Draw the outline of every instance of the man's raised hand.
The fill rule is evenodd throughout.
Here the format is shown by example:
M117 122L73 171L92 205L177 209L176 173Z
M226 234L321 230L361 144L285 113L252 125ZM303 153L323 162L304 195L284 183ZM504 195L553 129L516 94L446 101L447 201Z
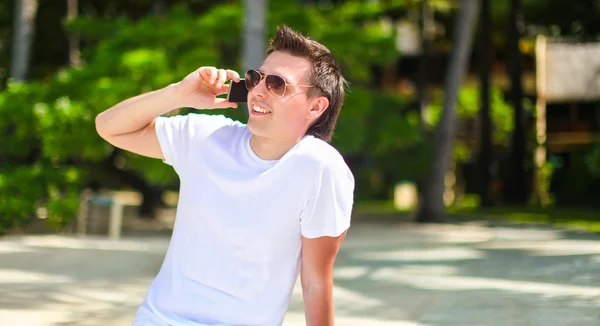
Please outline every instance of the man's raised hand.
M181 81L175 85L176 91L179 95L185 106L200 109L229 108L230 107L237 108L237 103L230 102L223 98L217 98L218 95L226 94L228 92L230 85L224 83L229 80L240 82L240 77L238 73L232 70L219 69L209 66L205 66L198 69L187 76Z

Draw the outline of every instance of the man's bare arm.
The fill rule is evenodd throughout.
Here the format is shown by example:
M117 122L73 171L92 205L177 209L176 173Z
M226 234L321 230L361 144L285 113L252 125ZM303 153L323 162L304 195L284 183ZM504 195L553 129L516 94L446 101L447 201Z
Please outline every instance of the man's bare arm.
M225 84L226 80L233 79L239 82L239 76L235 71L219 69L212 67L203 67L191 73L179 83L173 84L161 89L133 97L121 102L96 116L96 130L101 137L115 146L141 155L164 159L154 127L155 119L161 115L181 107L209 108L217 108L234 107L238 105L216 97L227 92L228 88Z
M340 246L347 232L345 232L338 237L302 238L302 259L301 280L305 310L305 315L307 326L334 326L333 281L333 269L335 260Z
M96 130L101 137L110 143L115 146L141 155L163 159L163 156L154 127L154 121L159 116L180 107L182 103L181 96L176 93L175 85L170 85L165 88L136 96L128 99L99 114L96 118Z

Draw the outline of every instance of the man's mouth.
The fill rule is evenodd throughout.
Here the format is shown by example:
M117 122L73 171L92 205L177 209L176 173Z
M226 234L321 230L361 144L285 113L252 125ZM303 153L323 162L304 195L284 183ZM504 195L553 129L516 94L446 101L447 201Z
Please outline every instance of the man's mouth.
M271 112L271 111L265 108L258 105L253 105L252 107L252 111L256 113L266 114L270 114Z

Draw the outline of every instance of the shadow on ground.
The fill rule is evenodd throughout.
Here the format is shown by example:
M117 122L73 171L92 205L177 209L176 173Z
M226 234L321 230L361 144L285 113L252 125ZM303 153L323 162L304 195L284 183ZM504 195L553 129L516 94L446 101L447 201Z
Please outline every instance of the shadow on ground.
M82 239L72 236L61 236L48 235L42 236L7 237L0 241L0 308L0 325L101 325L103 320L114 320L116 316L123 315L132 316L144 295L147 287L160 267L168 241L168 237L142 237L118 241L112 241L100 238L90 238Z
M548 229L521 229L514 227L476 228L447 225L425 226L403 225L356 228L350 233L336 264L336 295L338 315L392 322L406 325L600 325L600 237ZM299 314L302 310L301 296L296 292L291 309Z
M565 233L558 230L446 225L419 226L408 224L369 225L361 224L352 228L336 262L335 275L335 295L338 324L343 326L364 325L432 326L511 325L600 325L600 237ZM68 236L41 236L7 237L0 241L0 325L130 325L134 314L150 282L160 267L168 242L168 236L145 236L130 234L124 240L84 239ZM304 325L301 292L296 286L285 325Z

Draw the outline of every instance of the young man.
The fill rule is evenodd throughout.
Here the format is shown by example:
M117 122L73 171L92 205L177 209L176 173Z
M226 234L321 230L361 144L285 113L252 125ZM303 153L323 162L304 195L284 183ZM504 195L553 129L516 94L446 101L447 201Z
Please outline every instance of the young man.
M96 125L98 133L114 146L142 155L161 159L172 166L181 179L180 196L173 234L164 262L138 311L134 325L240 325L273 326L282 324L296 279L300 273L307 326L334 325L332 294L334 260L349 226L353 202L354 178L340 154L328 144L343 102L345 81L336 62L326 47L285 27L278 29L261 67L245 74L245 82L249 90L248 101L249 117L246 125L219 115L192 114L167 117L160 116L178 107L221 108L238 106L216 96L228 92L227 80L241 81L236 71L201 67L176 84L126 100L98 115Z

